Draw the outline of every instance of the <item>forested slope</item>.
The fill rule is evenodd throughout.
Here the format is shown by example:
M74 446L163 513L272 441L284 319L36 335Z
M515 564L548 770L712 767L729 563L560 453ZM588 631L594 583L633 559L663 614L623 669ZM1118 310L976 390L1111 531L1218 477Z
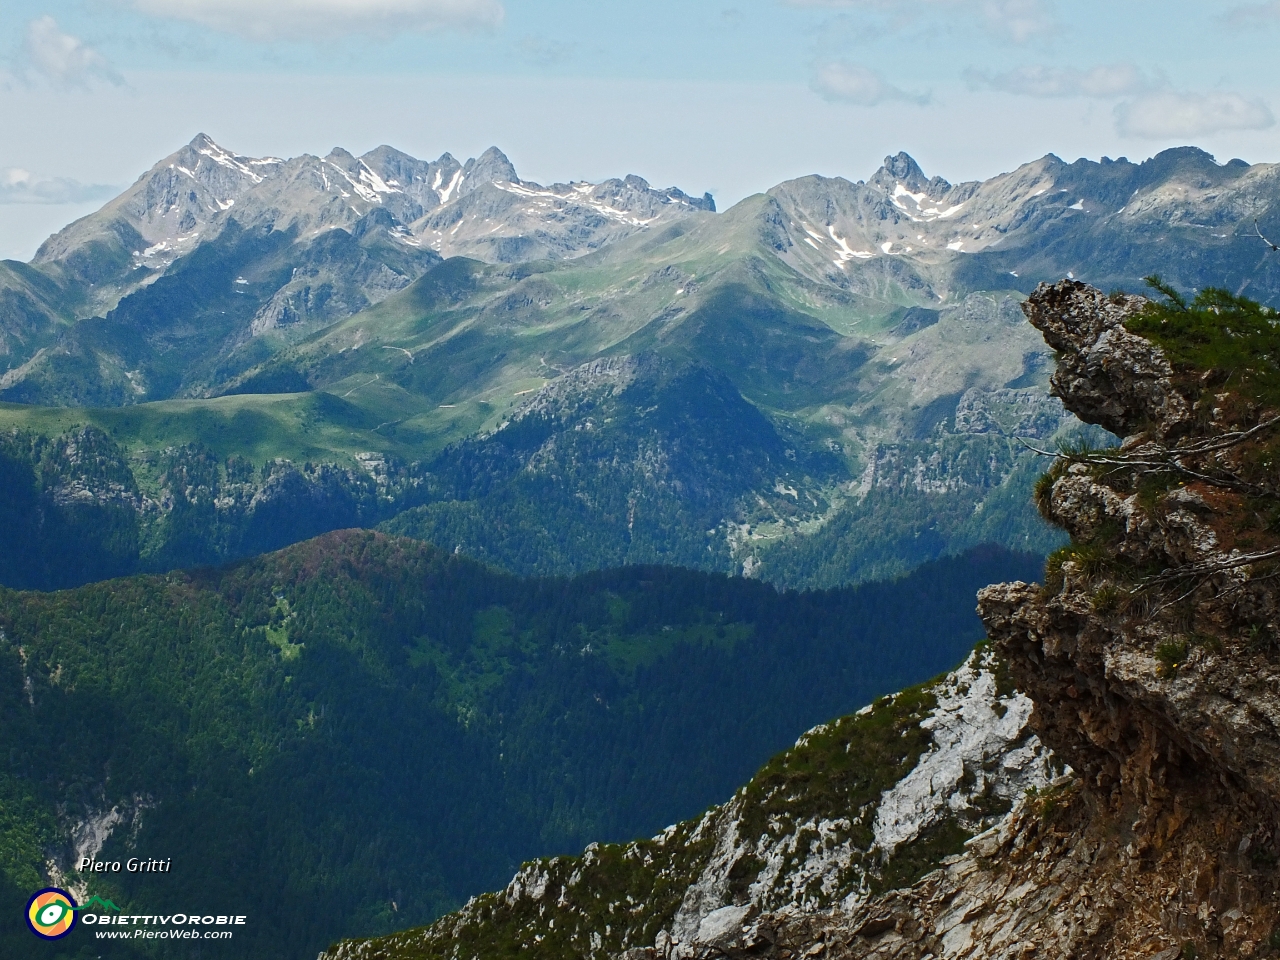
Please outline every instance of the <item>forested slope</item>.
M521 580L413 540L346 530L226 569L113 580L59 593L0 593L0 876L5 952L31 946L18 918L29 892L67 872L74 855L172 857L173 869L162 877L119 874L91 879L87 887L138 913L190 908L196 902L254 918L235 938L236 957L309 957L338 937L372 934L423 922L502 881L527 857L575 850L591 839L630 839L700 812L805 729L956 664L981 636L971 601L976 588L997 578L1034 575L1036 560L991 549L930 565L903 581L825 592L785 594L759 582L667 568L635 567L565 579ZM88 937L81 931L65 942L72 952Z

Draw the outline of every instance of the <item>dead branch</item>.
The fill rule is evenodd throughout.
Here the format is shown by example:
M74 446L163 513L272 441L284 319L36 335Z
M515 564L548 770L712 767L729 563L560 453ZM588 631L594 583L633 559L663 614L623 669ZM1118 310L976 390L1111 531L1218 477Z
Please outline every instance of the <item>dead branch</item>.
M1256 217L1254 221L1256 234L1265 243L1269 246L1272 251L1280 251L1280 247L1275 244L1262 235L1259 227L1259 223Z

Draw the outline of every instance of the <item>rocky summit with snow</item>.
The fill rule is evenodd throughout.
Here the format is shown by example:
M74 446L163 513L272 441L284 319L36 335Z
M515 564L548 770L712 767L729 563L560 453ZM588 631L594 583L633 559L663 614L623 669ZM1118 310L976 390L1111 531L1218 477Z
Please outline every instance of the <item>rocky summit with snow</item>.
M624 958L631 960L767 957L866 960L1011 960L1015 958L1268 957L1280 950L1280 836L1277 832L1277 638L1280 603L1274 458L1280 450L1280 385L1275 312L1216 288L1189 303L1168 287L1164 303L1066 281L1036 289L1024 309L1059 358L1052 388L1072 413L1121 437L1117 447L1064 446L1035 490L1042 514L1071 533L1072 543L1049 557L1043 584L1005 583L981 590L978 608L991 640L954 673L809 732L721 806L647 840L526 864L505 890L479 897L428 928L331 947L324 960L467 959L494 956Z
M243 157L202 135L161 161L102 210L70 225L44 242L31 263L94 286L87 309L111 309L119 299L153 281L181 258L232 230L287 235L296 243L308 244L337 229L361 240L373 233L401 251L406 262L432 262L414 255L471 256L500 263L575 256L621 238L641 228L696 211L715 211L711 197L690 198L676 188L656 190L636 175L604 182L543 185L521 180L507 157L495 147L464 163L445 153L436 161L421 161L384 144L359 158L339 147L323 157L304 155L292 159ZM365 306L408 284L420 271L383 262L387 274L368 293Z
M336 229L352 230L371 213L384 210L390 217L374 217L402 245L432 249L443 256L466 255L506 262L579 254L626 235L629 231L684 212L716 209L710 197L692 198L675 188L656 190L636 175L602 182L543 185L521 180L507 157L495 147L462 163L447 153L434 161L421 161L384 144L359 158L338 147L324 157L304 155L291 159L241 157L201 133L188 145L161 161L105 208L55 234L38 250L34 263L60 263L73 249L127 227L136 231L143 249L132 251L136 266L155 270L218 235L232 219L242 227L295 232L300 239Z

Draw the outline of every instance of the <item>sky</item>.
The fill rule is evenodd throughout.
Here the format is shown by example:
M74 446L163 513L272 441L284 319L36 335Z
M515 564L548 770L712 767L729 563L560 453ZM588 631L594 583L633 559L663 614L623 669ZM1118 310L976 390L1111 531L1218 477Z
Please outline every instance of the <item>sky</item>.
M1199 145L1221 161L1280 162L1280 73L1272 64L1280 38L1280 0L645 0L65 0L5 0L0 6L0 258L29 260L44 237L121 191L144 171L203 131L237 154L286 157L344 147L358 155L384 142L421 158L475 156L493 144L508 154L522 178L545 183L639 174L653 184L714 195L721 209L786 179L813 173L866 180L887 155L906 150L931 174L956 182L990 177L1042 156L1145 159L1170 146Z

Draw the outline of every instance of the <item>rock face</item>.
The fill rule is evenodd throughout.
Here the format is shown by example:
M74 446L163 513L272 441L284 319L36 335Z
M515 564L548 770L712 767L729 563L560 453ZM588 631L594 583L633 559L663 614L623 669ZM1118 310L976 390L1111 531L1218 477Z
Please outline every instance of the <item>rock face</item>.
M1049 569L1046 588L1006 583L980 593L980 612L1020 685L1037 703L1035 727L1081 773L1078 806L1091 808L1092 833L1105 822L1126 839L1079 881L1098 891L1109 877L1141 893L1092 932L1058 939L1080 955L1139 956L1149 942L1191 942L1201 953L1252 956L1271 942L1276 913L1274 830L1280 751L1275 731L1280 675L1272 655L1277 609L1270 529L1252 530L1250 513L1268 502L1265 414L1257 405L1215 386L1212 371L1197 377L1175 371L1160 348L1119 326L1143 304L1134 297L1107 303L1098 290L1068 282L1036 291L1027 313L1063 357L1054 387L1075 414L1126 434L1120 450L1109 456L1073 457L1057 464L1042 487L1041 510L1072 534L1074 546Z
M902 711L916 690L809 734L726 805L647 842L527 866L504 893L481 898L427 930L336 947L331 960L498 955L512 943L532 956L618 956L633 960L745 957L940 960L1268 957L1280 952L1280 846L1276 828L1280 773L1280 668L1276 664L1280 538L1275 534L1274 429L1279 421L1238 369L1199 369L1132 330L1156 316L1142 297L1108 296L1080 282L1039 287L1024 309L1060 357L1053 388L1069 412L1124 436L1112 451L1063 450L1036 491L1041 512L1072 534L1072 544L1049 559L1044 586L1016 582L987 587L978 597L993 649L928 691L929 703ZM862 791L833 789L830 767L813 756L812 743L854 759ZM860 724L893 715L890 736L869 740Z
M1127 331L1122 322L1148 301L1137 296L1105 296L1101 291L1079 282L1043 286L1024 308L1031 323L1043 333L1046 343L1059 354L1058 367L1050 379L1055 395L1069 399L1071 409L1083 420L1101 426L1120 437L1135 434L1144 424L1154 423L1160 436L1166 437L1184 425L1190 414L1189 404L1171 383L1173 369L1158 346Z

